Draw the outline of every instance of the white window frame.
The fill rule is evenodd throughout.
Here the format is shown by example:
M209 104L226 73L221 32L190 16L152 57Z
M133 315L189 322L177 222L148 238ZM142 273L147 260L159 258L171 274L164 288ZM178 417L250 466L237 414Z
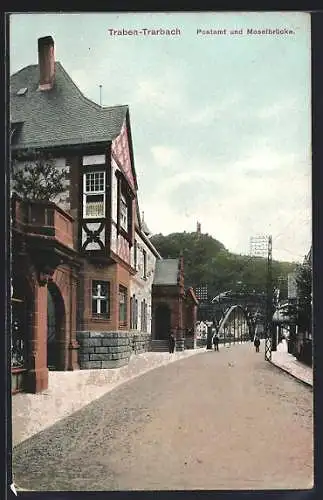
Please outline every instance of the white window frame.
M123 325L126 324L127 320L128 306L127 302L128 300L128 289L123 285L119 285L119 311L119 325ZM122 304L124 309L125 318L121 319L121 308ZM121 297L123 294L123 302L121 302Z
M120 199L120 226L124 231L128 232L128 206L126 197L121 192Z
M105 281L96 280L92 280L91 304L92 310L92 316L103 315L109 317L110 313L110 303L109 305L110 296L109 298L110 292L110 286L109 282ZM101 285L104 284L107 286L107 294L105 295L101 295ZM101 310L101 304L102 302L106 302L106 312L102 313ZM95 294L93 292L93 288L95 282L97 285L97 290ZM93 301L97 302L96 303L96 311L93 311Z
M134 258L133 264L134 264L133 266L136 271L138 270L138 245L136 240L135 240L133 248L133 260Z
M92 219L101 218L105 217L105 205L106 195L105 191L106 177L106 172L103 170L98 171L88 171L83 174L83 218L88 219ZM87 197L92 195L102 195L102 199L103 207L102 213L98 214L87 214L86 210L87 208ZM95 190L87 190L86 187L87 176L92 175L95 177L96 174L103 174L103 189Z

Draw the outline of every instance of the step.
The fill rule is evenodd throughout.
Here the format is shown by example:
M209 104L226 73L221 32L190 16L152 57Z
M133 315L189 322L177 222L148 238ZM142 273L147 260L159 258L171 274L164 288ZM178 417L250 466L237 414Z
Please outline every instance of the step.
M162 352L169 351L169 345L168 340L156 340L156 339L151 341L151 351L156 352Z

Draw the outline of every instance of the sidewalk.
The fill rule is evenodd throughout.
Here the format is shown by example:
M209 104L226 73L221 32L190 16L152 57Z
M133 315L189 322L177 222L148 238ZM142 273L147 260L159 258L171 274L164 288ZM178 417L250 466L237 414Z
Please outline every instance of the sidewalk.
M292 354L288 353L287 348L287 343L285 339L277 347L277 351L272 351L272 356L271 363L283 370L296 378L306 384L313 387L313 372L312 368L298 361Z
M123 383L156 368L205 351L205 349L192 349L170 354L166 352L148 352L132 356L128 365L114 369L86 370L68 371L64 372L54 371L49 371L49 388L43 392L36 394L19 393L12 397L12 445L16 445L82 408Z

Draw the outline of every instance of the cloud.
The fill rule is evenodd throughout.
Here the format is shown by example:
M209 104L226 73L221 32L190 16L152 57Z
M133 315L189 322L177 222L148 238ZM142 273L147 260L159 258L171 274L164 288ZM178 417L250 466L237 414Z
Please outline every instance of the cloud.
M221 119L226 112L230 111L230 109L238 105L239 101L241 100L241 96L240 92L234 92L226 97L220 96L213 96L215 104L209 104L205 106L200 109L196 109L189 114L188 123L193 124L197 124L202 123L205 125L213 123L216 120Z
M282 117L286 116L286 113L290 113L299 109L301 103L299 101L296 97L292 97L283 101L277 102L273 102L265 106L258 109L257 112L258 117L262 119L269 119Z
M181 77L179 73L174 73L174 70L168 72L166 68L163 74L155 74L155 76L146 76L134 81L134 89L132 99L133 105L142 104L149 109L151 107L150 111L151 111L163 114L167 113L169 109L179 108L183 102L183 89L180 82Z
M299 260L308 250L311 232L310 221L311 175L308 167L296 154L281 154L264 150L251 149L245 160L221 166L212 171L209 164L200 162L198 170L183 170L181 164L179 173L164 178L158 185L149 203L150 208L145 210L148 218L149 210L160 215L160 219L154 220L151 230L168 233L178 230L194 231L196 220L202 221L202 230L213 235L233 251L247 253L249 248L249 237L259 233L272 234L278 240L274 250L275 257L287 260ZM172 155L179 155L178 151L159 148L159 152L166 164L171 161ZM191 156L189 164L197 164L198 158Z
M169 167L173 168L181 162L181 156L179 150L169 147L162 145L151 146L150 150L153 156L153 159L156 165L163 167Z

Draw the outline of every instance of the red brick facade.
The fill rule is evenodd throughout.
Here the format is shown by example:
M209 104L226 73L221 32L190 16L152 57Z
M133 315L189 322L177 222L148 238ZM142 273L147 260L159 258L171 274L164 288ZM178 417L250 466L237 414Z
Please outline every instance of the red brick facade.
M189 288L185 293L184 282L184 264L182 256L179 260L177 283L173 285L167 285L157 284L153 285L152 300L153 307L152 324L152 339L159 340L168 338L169 334L173 333L177 340L187 338L195 340L195 327L197 316L197 311L198 301L194 293L193 289Z
M78 346L76 339L76 301L77 271L76 254L71 248L72 218L52 203L25 203L13 196L12 205L13 258L12 265L12 289L13 319L15 323L15 313L19 305L22 316L17 321L17 337L12 341L24 344L24 355L13 371L24 373L20 388L32 392L40 392L48 387L48 309L49 292L53 295L54 312L57 318L53 318L57 327L51 346L54 352L55 370L72 370L78 368L77 354ZM44 217L48 225L44 226Z
M113 263L109 265L91 263L86 261L80 274L80 278L83 285L83 289L79 296L79 308L80 320L78 330L109 331L120 330L125 329L129 329L130 318L129 307L129 283L130 279L129 272L124 267L117 263ZM92 280L107 281L109 284L109 317L105 319L99 318L95 318L92 314ZM121 285L127 289L127 321L121 324L119 322L119 286Z

